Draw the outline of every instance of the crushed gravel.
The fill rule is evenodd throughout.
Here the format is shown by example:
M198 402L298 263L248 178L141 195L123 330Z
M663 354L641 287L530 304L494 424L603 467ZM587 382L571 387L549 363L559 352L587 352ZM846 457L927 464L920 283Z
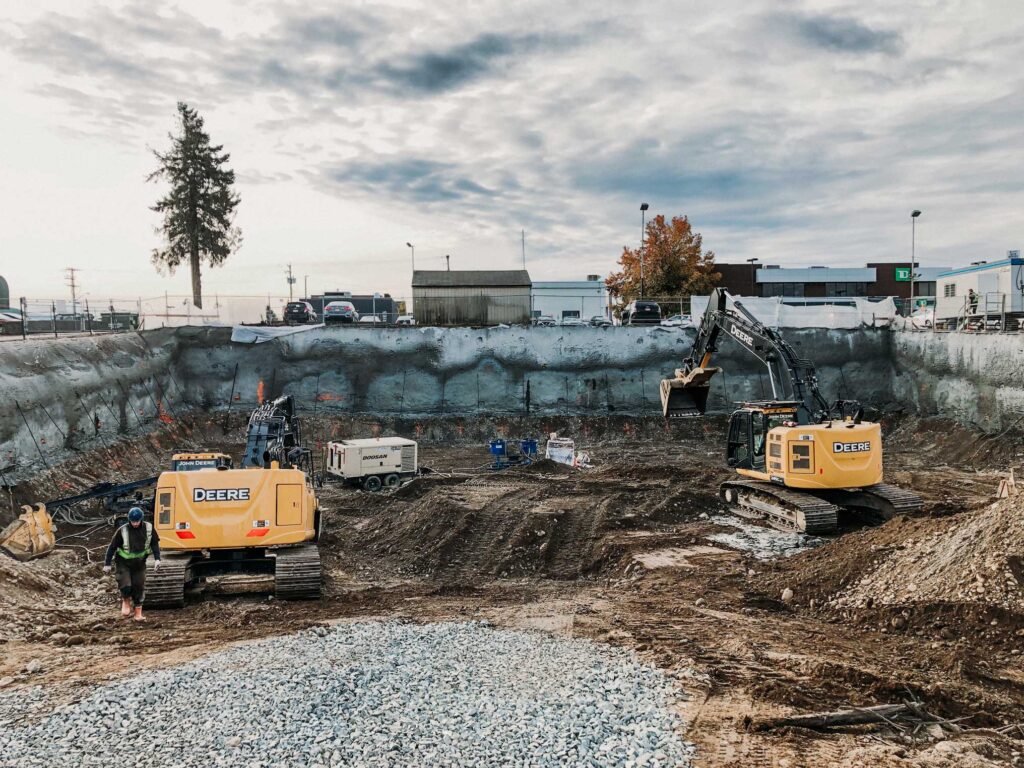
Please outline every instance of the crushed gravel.
M342 624L236 646L178 667L144 673L90 689L83 699L56 705L41 687L0 693L0 765L7 766L232 766L543 766L689 766L694 748L680 736L684 725L674 708L685 697L664 673L620 649L541 633L493 629L482 623L416 624L391 622Z

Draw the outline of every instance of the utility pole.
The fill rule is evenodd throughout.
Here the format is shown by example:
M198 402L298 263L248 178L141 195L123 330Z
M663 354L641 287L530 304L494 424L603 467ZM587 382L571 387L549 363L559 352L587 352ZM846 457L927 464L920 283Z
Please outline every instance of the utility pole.
M66 284L70 287L72 302L72 315L77 315L77 293L76 272L81 271L76 268L71 268L69 267L64 270L67 274L67 279Z
M287 271L287 280L289 288L289 302L293 301L293 285L295 284L296 280L292 273L292 265L289 263Z
M445 259L446 257L446 270L450 272L450 255L446 254Z
M523 269L526 270L525 242L525 229L522 229L522 255Z
M910 274L910 291L909 306L907 310L907 317L913 315L914 309L914 287L916 267L916 220L921 214L920 210L916 209L911 212L912 230L912 254Z
M308 300L309 296L308 287L308 275L304 275L304 299Z
M640 298L644 299L644 255L645 233L645 214L649 207L648 203L644 202L640 208L642 216L641 228L640 257Z

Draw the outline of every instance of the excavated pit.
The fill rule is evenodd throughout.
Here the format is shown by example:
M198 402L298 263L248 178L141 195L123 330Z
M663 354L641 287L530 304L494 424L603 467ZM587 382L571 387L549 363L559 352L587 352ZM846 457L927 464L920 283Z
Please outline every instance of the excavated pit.
M1011 723L1024 704L1019 652L1024 642L1024 614L979 600L922 599L850 605L844 594L861 598L874 573L905 572L885 559L917 539L939 535L959 516L984 508L1014 450L984 452L958 468L938 464L935 457L985 440L950 423L903 418L887 421L889 477L922 493L928 503L920 516L850 533L772 561L730 544L731 527L717 503L717 482L729 476L719 460L724 418L666 425L657 419L547 417L509 420L379 420L319 414L306 428L319 438L371 433L430 433L443 439L421 441L422 463L435 471L393 492L371 494L329 483L320 492L327 523L322 545L326 567L325 599L315 603L281 603L260 595L195 595L181 611L152 611L150 625L131 628L115 618L113 594L97 562L112 529L61 530L62 548L50 558L27 564L0 559L0 621L5 654L0 669L6 688L40 683L74 695L83 685L131 670L172 666L244 639L282 634L336 619L395 618L428 621L483 619L505 627L537 629L611 643L633 650L667 670L689 674L688 690L700 693L684 714L704 765L774 765L787 754L791 765L822 765L848 751L872 745L872 765L934 765L928 740L908 745L891 733L888 752L864 733L817 738L805 732L757 733L744 731L743 721L790 712L887 703L910 693L934 714L991 729ZM107 477L115 455L121 476L159 465L175 448L212 448L238 453L245 419L237 412L224 432L224 415L194 412L140 437L96 448L12 488L14 503L75 490ZM547 462L524 468L489 472L484 433L539 434L544 430L574 435L593 460L594 468L578 470ZM1009 739L991 734L963 740L978 765L996 765L1014 747ZM43 661L40 672L24 672L33 658ZM779 599L786 587L795 593L791 603Z
M133 363L124 339L59 353L75 362L62 382L51 370L56 346L0 370L19 404L0 403L0 438L5 454L0 523L20 504L69 495L102 481L135 479L157 473L176 449L242 450L246 414L263 380L263 396L288 392L302 399L307 441L321 446L329 439L395 434L420 440L422 464L435 471L391 493L371 494L330 484L323 487L325 579L324 600L285 604L258 594L192 596L181 611L152 611L146 627L128 626L116 617L112 587L101 575L99 559L113 529L104 524L60 529L61 547L53 556L27 564L0 557L0 689L40 685L69 701L109 678L181 664L242 641L287 633L338 620L488 621L499 627L540 630L622 646L679 677L694 698L681 712L697 749L695 764L709 766L1011 766L1023 736L1010 729L1024 709L1024 617L1019 606L1024 545L1013 522L1024 506L1013 498L988 511L1001 476L1020 463L1020 432L994 410L983 420L935 417L936 375L925 363L915 375L921 394L893 401L894 381L910 386L895 347L880 337L865 337L879 357L857 363L864 376L885 378L865 400L884 423L887 480L920 492L926 502L921 514L816 542L793 542L778 559L745 545L720 508L716 485L730 476L721 459L726 420L720 416L668 424L656 416L646 379L635 378L636 412L608 409L609 399L559 399L555 383L569 374L521 357L514 384L480 392L481 404L538 373L529 408L474 410L475 378L464 378L423 412L403 413L404 406L357 413L308 372L331 342L222 353L206 331L186 346L179 332L143 338ZM826 736L799 729L760 732L749 723L785 714L888 703L912 696L938 718L956 720L961 734L859 728ZM487 471L487 439L544 435L553 432L574 438L593 460L594 468L578 470L547 462L499 472ZM982 560L955 557L960 526L982 525L988 514L999 520L1001 535L986 541ZM381 401L384 385L346 367L347 381L365 377L364 403ZM837 358L828 358L825 379L832 385L854 370ZM660 346L650 370L670 364L675 347L655 337ZM750 373L728 378L729 392L758 386ZM921 572L929 576L911 596L896 588ZM941 577L924 567L930 552L942 553ZM427 363L448 370L444 349ZM994 562L999 588L984 591ZM208 360L206 380L198 375L197 357ZM237 399L229 395L235 359ZM622 384L620 406L635 393Z

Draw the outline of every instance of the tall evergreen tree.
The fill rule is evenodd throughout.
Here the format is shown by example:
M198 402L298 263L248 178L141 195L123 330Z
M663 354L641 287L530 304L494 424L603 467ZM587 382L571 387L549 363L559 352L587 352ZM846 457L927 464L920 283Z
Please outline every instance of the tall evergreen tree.
M239 196L232 190L236 175L227 165L230 155L224 152L222 145L211 146L202 117L185 103L179 102L177 106L181 130L179 135L169 134L172 144L168 153L153 152L159 162L159 168L147 177L147 182L165 178L171 185L169 193L158 201L151 209L163 215L163 222L156 230L167 240L164 247L153 250L152 261L158 270L166 268L170 274L186 260L191 268L193 303L198 308L202 308L201 264L204 260L211 266L221 265L241 244L241 232L233 223Z

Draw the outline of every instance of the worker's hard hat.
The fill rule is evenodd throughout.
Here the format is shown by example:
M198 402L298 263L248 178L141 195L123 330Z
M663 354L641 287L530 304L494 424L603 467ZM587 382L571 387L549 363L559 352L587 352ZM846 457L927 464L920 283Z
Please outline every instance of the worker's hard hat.
M143 519L143 511L138 507L132 507L128 514L129 521L134 522L141 522Z

